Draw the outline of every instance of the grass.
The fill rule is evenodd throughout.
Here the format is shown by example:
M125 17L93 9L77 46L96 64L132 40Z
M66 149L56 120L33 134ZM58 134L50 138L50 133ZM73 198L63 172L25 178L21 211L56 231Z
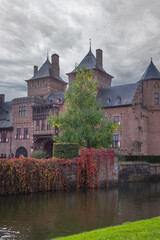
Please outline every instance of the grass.
M143 220L131 223L125 223L121 225L112 227L109 227L89 232L87 232L80 234L70 236L61 238L56 238L56 240L60 239L63 240L113 240L156 240L160 239L160 217L156 217L156 218L149 219L147 220Z

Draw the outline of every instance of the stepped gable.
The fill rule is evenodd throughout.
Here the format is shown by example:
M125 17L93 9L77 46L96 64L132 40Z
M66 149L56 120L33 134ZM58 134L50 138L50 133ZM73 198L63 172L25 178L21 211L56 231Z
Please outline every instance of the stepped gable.
M134 84L129 84L117 86L106 88L100 89L99 93L97 97L97 101L101 102L103 108L108 107L117 107L121 106L132 105L132 102L136 92L138 85L138 83L132 83Z
M12 102L4 102L0 104L0 129L11 128L12 126Z
M151 58L151 61L149 65L143 75L140 80L153 79L160 79L160 73L154 64Z
M34 75L30 80L38 79L40 78L49 77L56 78L54 75L52 68L52 66L47 56L47 59L43 65L41 67ZM58 79L65 83L60 76L59 77Z

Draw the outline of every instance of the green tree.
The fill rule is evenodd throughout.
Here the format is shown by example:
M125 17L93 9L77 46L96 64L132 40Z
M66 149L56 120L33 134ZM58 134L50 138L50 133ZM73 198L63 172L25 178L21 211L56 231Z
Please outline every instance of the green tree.
M65 93L65 99L66 109L65 113L60 113L58 116L50 114L48 121L48 124L52 126L57 126L61 130L59 136L54 136L54 139L58 142L78 143L80 147L88 146L88 148L92 147L97 148L110 148L113 140L113 133L116 126L110 121L105 121L104 113L100 106L100 103L97 103L96 98L97 81L93 81L93 71L87 71L84 67L81 71L77 70L76 80L72 82L68 88Z

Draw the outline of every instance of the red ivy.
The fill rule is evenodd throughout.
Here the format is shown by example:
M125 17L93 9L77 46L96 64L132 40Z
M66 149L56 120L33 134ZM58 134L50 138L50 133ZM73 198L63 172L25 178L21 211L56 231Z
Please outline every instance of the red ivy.
M77 165L77 188L88 187L98 187L98 174L102 161L106 161L105 162L106 169L110 169L108 167L109 161L111 169L114 164L114 160L115 154L113 150L96 149L90 148L91 149L84 148L80 150L80 157L76 158L72 160L58 159L40 159L40 160L28 157L27 159L22 157L18 159L0 159L0 194L13 194L18 193L43 191L58 190L68 190L69 188L68 180L67 179L65 169L68 168L72 175L72 167ZM107 183L108 181L108 175L107 177Z

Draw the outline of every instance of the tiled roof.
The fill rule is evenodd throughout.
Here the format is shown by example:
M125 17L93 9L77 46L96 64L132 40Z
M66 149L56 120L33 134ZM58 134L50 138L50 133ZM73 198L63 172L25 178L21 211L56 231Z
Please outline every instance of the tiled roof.
M73 73L77 71L78 69L81 70L82 70L83 66L84 67L87 69L95 69L95 68L100 70L106 73L106 72L103 68L99 68L96 64L96 59L91 50L91 47L89 51L87 54L80 63L71 73Z
M52 70L52 66L48 58L47 59L45 62L37 72L31 79L31 80L36 79L42 78L45 77L50 77L55 78L54 74ZM60 76L59 79L60 80L64 82Z
M100 101L102 105L100 106L105 107L116 107L120 106L131 105L136 92L137 86L138 88L138 83L132 83L134 84L129 84L117 86L106 88L100 89L99 93L97 97L97 101Z
M152 58L151 61L148 67L144 73L140 80L151 79L159 79L160 77L160 73L152 61Z
M57 104L61 104L60 105L64 103L64 92L55 92L57 93L53 93L48 96L45 102L47 104L55 104L53 103Z
M5 103L1 103L0 106L0 128L8 128L12 127L12 102L3 102Z

